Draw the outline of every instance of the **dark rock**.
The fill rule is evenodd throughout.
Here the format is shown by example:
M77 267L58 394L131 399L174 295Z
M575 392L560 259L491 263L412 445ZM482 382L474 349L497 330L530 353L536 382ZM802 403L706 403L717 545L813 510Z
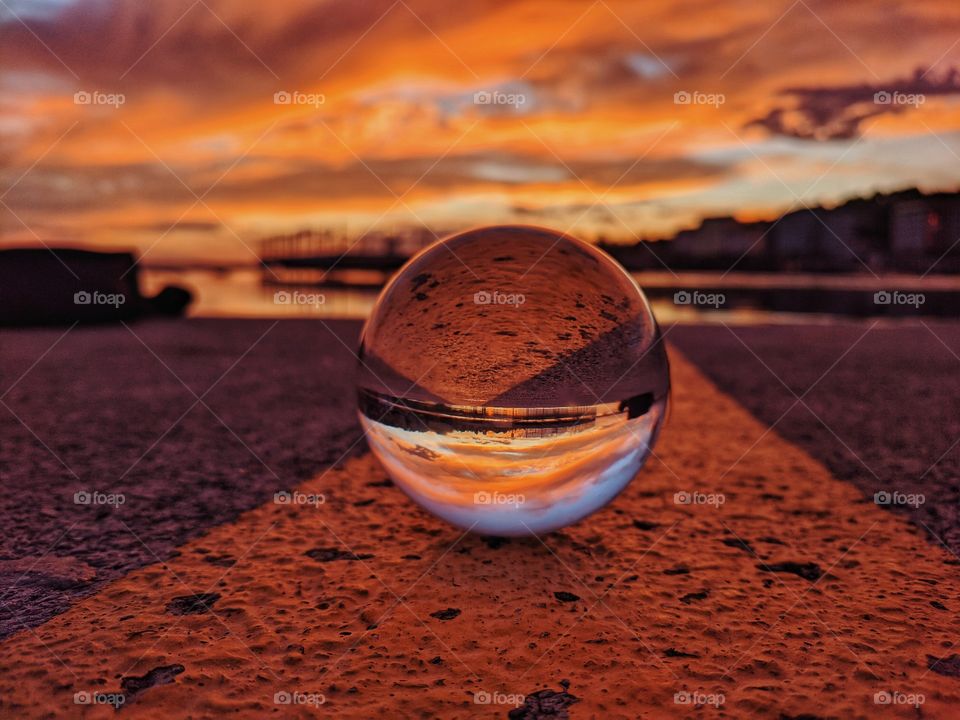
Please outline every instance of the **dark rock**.
M689 574L690 570L683 566L679 566L663 570L663 574L668 575L674 575Z
M581 598L575 594L569 592L563 591L557 591L553 593L556 599L562 602L575 602L581 600Z
M628 411L628 419L632 419L643 416L649 411L652 406L654 401L654 397L653 393L646 393L637 395L620 402L619 407L619 412ZM615 316L602 310L601 315L616 322L620 320Z
M700 656L696 654L688 653L676 650L673 648L669 648L664 651L664 657L683 658L699 658Z
M226 568L232 567L236 561L231 555L205 555L203 561L216 566Z
M461 614L461 610L457 608L447 608L445 609L431 613L430 616L444 621L451 620L457 617Z
M165 286L157 295L145 299L145 311L155 315L170 317L178 317L182 316L193 299L192 292L180 286Z
M319 562L329 562L341 560L347 560L352 561L365 560L374 557L372 554L364 553L355 553L342 550L338 548L328 548L316 548L306 551L306 555Z
M508 538L493 536L486 536L481 538L487 545L491 549L496 550L510 542Z
M789 561L785 562L768 564L760 564L756 567L764 572L785 573L792 573L810 581L815 581L820 579L824 574L821 568L815 563L810 562L806 563L799 563Z
M699 592L689 593L685 595L680 598L680 602L687 604L691 604L691 602L695 601L703 600L707 598L709 594L709 590L704 590Z
M741 549L752 555L756 554L753 548L748 541L737 538L725 538L722 542L727 546Z
M166 607L166 611L175 615L200 614L210 612L213 605L222 596L218 593L200 593L191 595L177 597L169 601Z
M945 658L937 658L931 655L927 655L928 668L939 675L954 677L960 677L960 655L954 654Z
M176 675L183 673L186 669L180 664L173 664L154 668L142 676L130 676L121 678L121 691L125 698L125 705L130 703L139 695L151 687L174 683Z
M569 720L568 708L580 699L565 691L557 692L550 690L541 690L535 693L526 696L524 704L508 712L509 720Z
M419 290L420 286L427 282L432 277L430 273L421 273L414 277L411 281L411 292L415 292Z
M660 524L655 522L634 519L632 523L635 528L646 531L652 530L660 526Z

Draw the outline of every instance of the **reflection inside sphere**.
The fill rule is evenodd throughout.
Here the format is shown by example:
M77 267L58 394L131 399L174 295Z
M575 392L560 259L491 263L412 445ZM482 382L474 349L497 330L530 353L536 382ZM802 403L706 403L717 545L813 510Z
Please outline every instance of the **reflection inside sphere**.
M648 302L632 278L603 252L571 237L540 228L508 226L469 231L434 244L409 261L384 290L365 327L361 343L358 394L360 418L371 447L398 486L426 509L460 527L493 535L520 535L544 532L571 524L605 505L633 479L649 454L665 416L670 388L666 352Z

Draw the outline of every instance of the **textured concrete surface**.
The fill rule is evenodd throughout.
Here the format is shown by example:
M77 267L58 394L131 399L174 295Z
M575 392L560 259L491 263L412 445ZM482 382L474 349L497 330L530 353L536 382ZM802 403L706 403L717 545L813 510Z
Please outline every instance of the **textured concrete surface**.
M424 513L388 484L368 454L301 485L303 496L324 494L323 506L267 503L182 545L178 557L131 572L42 626L6 639L0 658L0 715L114 717L113 706L76 706L74 698L124 699L124 716L147 717L267 716L592 718L742 717L799 718L949 717L960 701L960 658L953 647L960 596L957 561L898 515L879 508L804 452L770 432L757 442L765 427L676 355L674 412L655 459L615 503L579 525L539 538L507 541L464 535Z
M112 327L4 331L0 346L0 425L0 476L3 488L0 504L0 636L41 623L105 581L170 556L181 543L260 504L342 458L361 436L353 410L354 355L360 324L353 322L196 321L144 322ZM113 504L75 504L75 494L87 492Z
M916 500L886 506L909 517L937 543L944 543L955 554L960 553L960 323L928 320L893 326L870 321L804 326L674 326L666 336L708 376L762 422L827 465L835 476L855 484L868 498L883 492L892 500Z
M675 404L655 460L614 504L581 524L537 541L467 537L420 511L392 486L364 449L353 414L353 355L359 323L192 321L71 330L10 331L0 341L2 504L0 508L0 616L6 636L0 667L0 715L35 717L113 714L113 708L74 705L76 691L122 694L131 715L206 717L216 710L313 715L317 709L274 705L275 692L302 693L345 715L366 717L395 708L412 716L613 717L660 716L874 717L876 693L924 696L919 712L906 703L881 709L894 716L945 717L958 701L960 665L955 628L958 562L937 539L956 545L957 378L960 325L864 326L667 328L667 340L696 360L701 372L674 353ZM926 495L919 508L877 506L874 491ZM296 486L304 497L323 493L324 505L274 504L274 492ZM125 496L122 505L74 503L77 492ZM683 698L723 704L697 709L673 702ZM676 504L677 492L704 500L708 504ZM777 376L810 406L799 405Z

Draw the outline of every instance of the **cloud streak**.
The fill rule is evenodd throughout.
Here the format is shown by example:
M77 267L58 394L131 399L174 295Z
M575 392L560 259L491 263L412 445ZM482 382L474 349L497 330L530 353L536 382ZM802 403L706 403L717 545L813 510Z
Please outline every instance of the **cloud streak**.
M795 201L777 176L811 186L835 158L841 158L810 200L833 200L878 189L878 182L909 184L919 175L940 182L952 176L941 142L953 144L960 127L955 66L960 65L960 9L946 0L890 1L880 11L868 2L735 5L689 0L662 3L463 0L455 8L439 0L339 2L223 0L68 0L27 5L6 0L12 11L0 15L0 187L10 211L0 206L4 245L69 239L96 244L148 247L177 222L176 244L165 237L151 253L229 253L247 259L247 248L209 239L221 233L254 242L259 236L310 226L361 229L372 223L424 222L447 228L533 216L584 235L663 236L717 211L772 216ZM921 107L875 104L872 96L879 91L924 94ZM858 152L842 158L843 144L859 138L866 150L884 142L883 168ZM715 105L675 104L678 91L724 97ZM76 92L121 95L122 104L75 103ZM828 159L807 149L820 139L841 146ZM275 104L278 90L323 100ZM203 205L191 208L195 198L213 186ZM932 68L924 77L908 74L918 65ZM476 102L483 95L507 101ZM798 142L773 145L771 137Z
M939 78L922 68L918 68L911 77L880 83L864 83L831 87L797 87L785 89L781 94L794 102L771 109L765 116L747 123L747 127L760 126L775 134L807 140L847 140L859 137L866 120L886 114L897 114L917 110L929 100L960 96L960 71L951 67Z

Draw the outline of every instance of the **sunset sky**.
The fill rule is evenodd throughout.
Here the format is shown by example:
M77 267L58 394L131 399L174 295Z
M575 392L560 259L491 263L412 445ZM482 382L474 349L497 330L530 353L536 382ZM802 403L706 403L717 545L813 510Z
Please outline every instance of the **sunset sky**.
M486 223L521 222L545 225L591 239L601 234L619 240L665 237L712 214L767 219L801 203L817 204L917 185L928 190L960 188L960 4L953 0L777 0L772 2L495 0L270 0L0 0L0 244L73 244L138 249L150 261L250 261L258 239L273 233L326 227L352 234L422 224L449 231ZM291 93L292 103L275 102L276 93ZM891 103L875 102L877 92L890 93Z

